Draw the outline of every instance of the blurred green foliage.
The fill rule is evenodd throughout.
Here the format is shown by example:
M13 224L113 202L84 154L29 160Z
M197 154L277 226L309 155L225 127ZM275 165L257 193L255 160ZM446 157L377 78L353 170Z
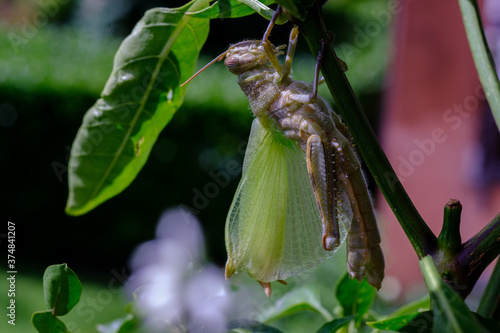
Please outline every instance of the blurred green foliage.
M72 333L96 333L96 324L105 323L125 315L124 306L125 303L120 294L120 290L111 289L106 286L87 281L83 281L83 291L80 303L67 315L61 318ZM35 311L46 308L44 300L42 277L43 271L41 275L35 276L28 276L24 274L18 274L16 278L16 286L19 293L16 294L16 323L15 328L4 320L0 321L0 331L7 333L12 332L35 333L37 332L30 320L32 315Z
M22 30L9 28L4 26L0 31L0 78L0 85L4 88L16 89L25 92L44 92L62 96L67 94L92 95L99 95L108 77L113 57L120 43L119 39L104 35L100 36L87 34L81 30L69 27L48 27L37 30L33 38L26 38ZM80 114L78 109L71 110ZM21 38L21 42L17 42L17 38Z

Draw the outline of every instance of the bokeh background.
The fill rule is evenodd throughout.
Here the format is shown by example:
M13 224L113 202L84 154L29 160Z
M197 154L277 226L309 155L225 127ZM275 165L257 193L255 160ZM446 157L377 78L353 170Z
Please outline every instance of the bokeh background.
M154 237L156 224L163 210L180 205L192 209L201 222L206 241L208 259L222 268L226 259L223 237L225 218L240 177L234 174L227 186L219 186L217 194L203 200L199 193L233 162L241 165L252 118L246 98L236 85L236 78L220 64L214 65L190 84L184 104L159 137L147 163L134 182L124 192L83 216L71 217L63 213L68 193L67 168L70 147L85 113L97 99L112 69L113 56L122 41L147 9L160 6L177 7L186 1L92 0L4 1L0 1L0 205L1 223L16 222L16 255L18 274L18 325L13 332L35 332L29 321L32 312L44 309L41 278L45 269L50 264L67 263L82 278L86 305L76 317L83 332L91 332L97 323L108 322L123 314L123 299L119 291L129 273L128 260L137 245ZM414 140L423 140L437 126L445 111L474 93L478 83L461 23L456 1L448 0L439 5L431 1L337 0L328 2L325 9L327 27L335 33L335 46L339 55L349 66L347 76L396 169L401 157L408 159L415 146ZM488 123L485 103L478 101L477 111L460 129L467 132L454 131L458 142L451 138L441 145L406 178L410 194L435 232L439 231L442 208L448 199L467 193L485 205L473 204L485 214L480 217L469 211L467 218L467 238L490 220L500 206L493 192L497 180L497 129L482 130ZM387 252L389 278L383 288L387 299L401 301L420 293L422 285L416 257L390 210L370 179L373 193L379 208L383 247ZM199 62L199 68L225 50L229 44L249 38L261 38L268 22L254 15L243 19L212 20L210 33ZM308 52L304 40L300 39L294 66L294 78L311 81L315 61ZM274 29L271 39L275 44L287 44L290 24ZM464 179L479 184L472 194L469 186L448 192L449 185ZM449 173L458 160L466 164L457 175ZM111 284L116 292L104 301L102 290L110 290ZM3 249L6 227L0 227L0 235ZM454 151L455 155L443 156L445 151ZM477 145L464 147L464 141ZM319 92L327 97L326 87ZM432 197L439 189L440 197Z

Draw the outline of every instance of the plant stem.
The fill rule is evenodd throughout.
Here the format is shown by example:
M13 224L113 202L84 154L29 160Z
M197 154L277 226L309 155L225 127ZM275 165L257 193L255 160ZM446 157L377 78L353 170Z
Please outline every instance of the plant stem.
M443 225L441 232L438 237L438 245L439 249L445 253L445 258L450 258L456 255L456 253L461 247L460 222L461 216L462 206L459 201L455 199L451 199L445 206L444 210L444 214Z
M482 24L478 5L476 0L458 0L461 11L467 36L476 68L478 72L480 81L484 90L498 128L500 129L500 82L495 70L494 62L489 49Z
M482 316L486 318L493 318L498 322L500 319L500 261L497 261L494 269L490 277L490 279L485 289L478 308L477 313Z
M486 268L500 253L500 214L498 214L492 221L473 237L463 244L463 248L458 255L456 261L464 275L464 284L470 285L470 290L472 288L481 274Z
M329 47L325 47L324 59L322 67L322 72L337 107L338 112L350 130L360 153L383 194L393 211L420 259L428 254L433 254L437 245L437 239L420 215L411 201L384 153L340 65L334 50L328 42ZM316 3L313 7L309 8L309 12L304 21L295 22L299 27L304 35L315 58L321 49L321 40L329 41L329 35L324 25L320 6Z

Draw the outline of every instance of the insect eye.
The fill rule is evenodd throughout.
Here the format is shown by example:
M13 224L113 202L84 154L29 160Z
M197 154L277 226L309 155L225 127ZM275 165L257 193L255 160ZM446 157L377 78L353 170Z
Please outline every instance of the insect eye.
M255 56L250 53L244 53L240 54L236 53L238 54L233 54L227 57L224 61L224 63L230 72L238 75L254 67L257 61Z
M238 65L238 57L234 56L228 56L224 61L225 66L230 70L234 68Z

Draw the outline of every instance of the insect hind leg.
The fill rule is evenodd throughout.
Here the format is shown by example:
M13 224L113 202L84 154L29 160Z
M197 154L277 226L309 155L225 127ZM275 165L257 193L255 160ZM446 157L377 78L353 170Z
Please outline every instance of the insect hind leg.
M321 41L322 46L320 52L318 52L317 60L316 62L314 75L313 88L313 92L311 93L312 97L312 100L315 101L317 100L318 89L319 81L320 81L319 74L320 68L324 60L324 54L325 42L323 38Z
M323 227L322 244L324 249L328 251L332 251L340 245L340 235L337 217L337 209L336 205L337 199L337 193L335 187L335 176L333 168L333 157L331 149L323 144L320 136L313 134L307 139L306 161L307 167L313 190L320 213Z
M327 43L324 39L321 39L322 48L318 54L317 60L315 68L315 74L313 84L314 82L313 92L315 100L316 100L317 94L317 87L321 84L325 82L325 80L323 76L319 78L319 72L323 61L325 44ZM338 60L343 71L345 72L349 69L348 68L347 64L341 59L337 57L337 61ZM334 39L334 34L330 32L329 33L329 39L328 43L332 44Z

